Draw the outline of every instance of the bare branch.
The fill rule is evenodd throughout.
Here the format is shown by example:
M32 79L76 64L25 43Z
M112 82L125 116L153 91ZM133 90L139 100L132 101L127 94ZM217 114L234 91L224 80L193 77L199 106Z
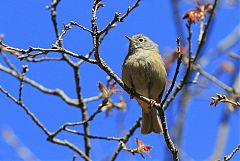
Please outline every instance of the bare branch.
M231 33L223 39L217 44L216 48L212 50L208 53L206 54L198 60L198 63L202 66L204 67L205 66L210 62L218 57L223 53L229 52L228 51L229 49L237 43L239 42L240 38L240 25L239 25L235 27Z
M189 58L192 63L188 65L188 68L185 74L183 79L181 81L177 86L174 91L172 95L166 102L163 108L166 110L169 105L174 99L175 97L178 93L183 87L191 74L191 64L195 62L204 44L207 33L207 31L211 23L218 0L215 0L214 3L212 10L211 10L209 18L203 32L202 39L199 44L197 50L193 59ZM189 46L191 43L191 33L192 35L190 28L189 29ZM188 51L191 52L191 50ZM191 55L190 52L189 55ZM191 49L190 47L189 49Z
M47 57L44 57L36 59L31 58L23 59L29 62L35 63L49 61L61 61L64 59L62 58L55 58Z
M45 133L48 137L52 135L51 134L47 129L37 118L22 102L20 102L10 94L4 89L0 86L0 91L3 93L14 102L18 105L23 108L23 109L26 113L40 129ZM65 140L63 141L60 140L55 138L52 138L47 141L50 141L56 144L63 145L73 150L79 154L83 158L88 161L90 161L90 159L79 149L71 143Z
M42 92L44 93L53 95L58 96L65 102L70 105L74 106L78 106L78 104L76 100L70 98L60 89L54 89L56 90L49 89L38 83L26 77L24 77L23 82L25 82ZM18 72L17 74L17 72L5 67L0 64L0 70L11 75L16 78L20 80L21 76Z
M227 161L231 159L234 155L240 148L240 144L238 144L236 148L227 156L224 157L223 161Z
M207 22L205 26L204 25L204 30L201 37L201 40L199 40L199 44L197 49L194 55L193 63L197 60L198 56L200 53L202 48L205 43L206 38L209 26L210 26L212 19L213 18L216 6L217 6L218 0L215 0L213 6L213 8L211 9L209 17Z
M77 23L77 22L72 21L71 20L70 25L72 25L76 26L90 33L91 33L93 32L89 29Z
M25 54L27 55L23 55L17 54L16 56L21 60L31 57L31 58L35 58L37 56L41 55L45 55L49 53L50 52L57 52L69 55L76 58L82 59L87 62L94 64L96 64L96 61L88 58L84 56L78 54L65 49L54 45L53 48L38 48L30 47L28 50L16 48L9 46L0 41L0 45L1 45L7 49L8 50L10 50L15 51L19 53ZM38 51L38 53L31 53L35 51L35 52ZM72 65L73 67L73 64Z
M66 140L62 140L54 138L50 138L52 139L48 141L50 141L55 144L56 144L60 145L65 146L74 151L81 156L84 160L89 161L91 161L91 159L87 156L83 153L85 152L83 152L74 145L68 141Z
M109 32L106 32L100 36L99 41L99 47L103 41L105 37L108 33ZM88 60L92 55L94 52L94 47L89 53L85 55L85 56ZM76 64L79 65L80 65L85 62L83 58L82 60L81 60Z
M116 22L123 22L126 17L137 7L138 7L141 0L137 0L132 7L129 6L126 12L123 16L120 17L120 13L116 12L113 19L103 30L99 32L99 36L100 35L104 33L109 31Z
M119 138L115 137L105 137L101 136L87 135L83 133L78 132L78 131L67 128L64 129L64 130L71 133L78 135L87 137L91 139L97 139L111 141L111 140L116 141L124 141L124 138L122 137Z
M19 93L19 95L18 101L21 103L22 101L22 96L23 82L25 73L28 71L28 66L27 65L23 65L22 67L22 71L20 77Z
M3 59L9 68L17 72L17 71L16 67L12 64L3 52L1 52L3 49L0 49L1 56L2 54Z
M78 100L79 107L81 110L82 116L82 120L87 120L88 118L88 113L86 105L83 100L81 93L80 79L80 75L78 71L80 67L75 65L73 69L74 69L74 74L75 82L76 92ZM84 136L84 142L85 148L85 152L88 157L90 157L90 150L91 148L90 143L90 139L88 137ZM85 135L89 135L89 126L88 122L85 122L83 125L84 133Z
M171 151L173 158L174 161L179 161L178 150L175 146L173 142L170 137L168 130L168 128L166 118L164 111L165 110L161 107L163 106L157 106L157 111L158 109L159 114L163 129L163 133L166 144L169 150Z
M50 133L44 126L36 117L23 103L19 101L15 98L13 96L0 86L0 91L3 93L15 103L21 107L22 107L24 111L25 111L28 116L30 116L33 121L46 135L50 135Z
M60 2L62 0L52 0L52 1L51 5L46 7L47 9L51 9L51 17L53 24L55 32L57 39L59 36L58 27L56 19L56 10L57 6Z
M87 98L84 98L83 102L84 101L86 103L87 103L91 102L96 101L102 98L102 94L99 94L99 95Z
M97 114L101 112L101 108L98 108L90 117L85 120L78 122L70 123L66 123L64 124L60 127L48 137L53 138L62 131L66 129L67 127L74 126L82 125L94 119L94 118Z
M76 161L77 156L75 155L74 154L72 161Z
M230 52L228 55L233 58L237 60L240 60L240 55L233 52Z
M166 117L164 113L164 109L163 106L171 92L175 84L179 71L182 60L182 54L180 50L180 38L178 38L177 41L177 45L178 57L177 66L175 71L174 76L172 83L170 87L160 106L157 106L157 110L158 110L162 125L163 129L164 138L168 148L171 152L175 161L177 161L179 160L178 151L170 137L168 130L166 119Z
M211 101L210 105L212 105L216 106L220 100L220 102L226 102L232 104L233 106L237 106L240 107L240 102L235 101L237 102L235 102L229 99L228 99L226 95L222 95L217 93L217 95L216 93L217 97L211 97L212 101Z
M136 129L140 127L140 122L142 118L140 117L139 117L134 125L130 128L128 132L125 136L123 142L124 143L128 142L129 138L133 135ZM123 147L121 146L123 145L119 145L112 156L111 157L110 161L114 161L119 154Z
M63 41L63 36L68 32L66 31L71 29L71 25L69 24L65 25L64 24L64 28L59 36L58 36L56 41L54 45L53 43L53 46L58 46L58 44L62 44L59 46L63 47L63 43L62 39Z
M161 108L162 108L168 97L173 89L174 86L179 72L180 67L182 60L182 54L180 50L180 38L177 38L177 43L178 47L177 45L178 58L177 65L174 75L173 80L169 89L167 92L167 93L164 98L162 102L161 103Z
M232 93L236 93L235 92L233 88L228 86L212 75L211 75L203 70L203 69L200 68L200 65L195 65L194 64L193 69L197 71L202 75L213 82L217 85L222 88L228 92Z

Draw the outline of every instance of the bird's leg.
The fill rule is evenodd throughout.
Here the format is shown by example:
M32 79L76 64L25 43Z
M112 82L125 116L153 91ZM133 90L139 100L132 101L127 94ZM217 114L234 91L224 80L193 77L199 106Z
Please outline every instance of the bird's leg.
M136 93L135 89L134 88L130 88L130 99L133 99L134 97L134 93Z

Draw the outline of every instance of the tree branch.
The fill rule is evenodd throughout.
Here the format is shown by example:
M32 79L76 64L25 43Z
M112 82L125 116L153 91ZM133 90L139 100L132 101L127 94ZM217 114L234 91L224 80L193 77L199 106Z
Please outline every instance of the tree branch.
M128 142L129 138L133 135L136 129L140 127L140 122L142 119L143 118L139 117L134 125L130 128L128 132L125 136L123 142L124 143ZM113 155L111 157L110 161L114 161L117 157L122 149L123 148L121 144L119 144Z
M218 79L212 75L211 75L203 70L204 69L201 69L200 65L195 65L194 64L193 69L197 71L202 75L213 82L220 87L230 93L235 93L234 89L231 87L230 87L224 83L222 82Z
M82 116L82 120L87 120L88 118L88 113L86 105L83 101L83 99L81 95L80 79L80 75L78 71L79 69L79 67L75 65L73 69L74 69L74 74L76 90L77 97L78 99L79 107L81 110ZM90 157L90 148L91 150L90 139L88 137L84 136L85 152L88 157ZM89 135L89 126L88 122L85 122L83 125L84 133L85 135Z
M97 139L111 141L111 140L116 141L124 141L124 138L122 137L119 138L115 137L107 137L92 135L87 135L83 133L78 132L78 131L67 128L64 129L64 130L71 133L78 135L87 137L91 139Z
M227 161L231 159L234 155L240 148L240 144L238 144L236 148L228 155L224 157L223 161Z
M20 102L10 94L4 89L0 86L0 91L3 93L14 102L21 107L22 107L22 108L26 113L40 129L45 133L48 137L52 135L51 134L47 129L37 118L22 102ZM52 139L48 139L48 141L52 141L51 142L56 144L63 145L73 150L83 158L88 161L90 161L90 159L79 149L71 143L65 140L64 141L54 138L50 138Z
M78 104L76 100L74 99L69 98L64 92L65 91L63 91L59 89L54 89L56 90L49 89L38 83L32 80L27 77L24 77L23 82L24 82L28 84L42 92L48 94L54 95L60 97L63 101L72 106L78 106ZM0 70L11 75L16 78L20 80L21 76L19 72L18 74L17 72L5 67L0 64Z

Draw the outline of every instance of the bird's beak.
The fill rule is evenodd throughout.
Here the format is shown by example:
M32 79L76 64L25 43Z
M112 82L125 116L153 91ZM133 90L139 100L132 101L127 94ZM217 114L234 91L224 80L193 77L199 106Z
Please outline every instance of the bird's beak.
M131 42L134 40L129 36L126 35L125 37Z

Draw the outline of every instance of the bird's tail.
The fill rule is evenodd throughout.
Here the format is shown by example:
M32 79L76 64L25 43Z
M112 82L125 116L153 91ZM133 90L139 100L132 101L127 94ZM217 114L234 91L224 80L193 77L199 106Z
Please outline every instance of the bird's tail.
M162 133L163 131L161 123L158 117L158 113L156 108L152 107L151 109L149 106L149 104L139 99L137 99L138 102L142 109L142 118L141 133L144 134L148 134L152 132L157 133Z
M151 108L151 110L147 113L142 110L142 120L141 133L144 134L148 134L152 132L157 133L162 133L163 131L162 126L158 117L158 114L156 109L155 108Z

